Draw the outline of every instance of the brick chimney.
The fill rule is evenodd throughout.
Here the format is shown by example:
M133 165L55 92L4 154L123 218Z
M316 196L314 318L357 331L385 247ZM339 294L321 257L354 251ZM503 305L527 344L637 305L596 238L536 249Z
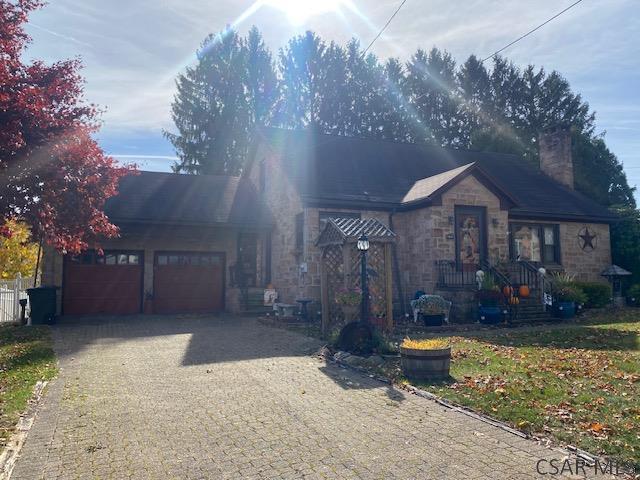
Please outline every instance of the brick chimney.
M562 184L572 189L574 188L574 172L572 156L572 145L570 128L565 126L559 126L546 129L539 135L539 157L541 170L547 175Z

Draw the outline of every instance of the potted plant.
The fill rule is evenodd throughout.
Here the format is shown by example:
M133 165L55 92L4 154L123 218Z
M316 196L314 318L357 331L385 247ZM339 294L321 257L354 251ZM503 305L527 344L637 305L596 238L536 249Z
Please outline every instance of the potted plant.
M574 283L574 276L567 273L558 273L553 275L553 309L556 317L566 319L571 318L575 315L577 306L586 303L587 298L583 291Z
M451 356L451 348L449 342L444 339L433 339L413 340L409 338L405 338L400 346L401 365L403 373L407 378L417 380L425 380L449 377Z
M586 297L583 291L576 287L569 285L562 285L556 289L554 300L554 310L557 317L565 319L572 318L576 312L576 306L584 304L586 301Z
M478 320L484 324L498 324L501 320L501 311L499 304L502 298L502 294L493 276L487 274L483 277L476 295L479 304L478 313Z
M414 308L419 312L423 319L425 326L441 326L450 307L450 303L441 296L437 295L422 295L414 302Z
M341 307L344 317L345 323L349 323L357 319L358 315L358 310L361 302L362 292L360 288L342 288L336 293L335 298L336 303Z

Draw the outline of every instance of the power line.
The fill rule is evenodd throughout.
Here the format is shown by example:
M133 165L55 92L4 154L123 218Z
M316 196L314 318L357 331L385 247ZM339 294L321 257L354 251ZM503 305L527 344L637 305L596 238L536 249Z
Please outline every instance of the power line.
M492 58L501 52L523 39L536 31L575 6L583 0L578 0L558 13L536 27L495 52L489 56L481 60L481 64L487 60Z
M365 56L367 52L377 40L383 33L394 18L406 2L408 0L403 0L395 11L386 23L375 37L369 44L365 49L362 54L362 58L363 57Z

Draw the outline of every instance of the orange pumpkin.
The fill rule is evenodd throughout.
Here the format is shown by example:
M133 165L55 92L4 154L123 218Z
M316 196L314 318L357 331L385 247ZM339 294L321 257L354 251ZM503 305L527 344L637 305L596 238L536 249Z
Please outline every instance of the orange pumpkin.
M513 293L513 287L512 287L509 285L503 287L503 293L506 298L512 297Z
M519 295L524 298L525 298L529 297L530 293L530 290L528 285L521 285L519 288Z

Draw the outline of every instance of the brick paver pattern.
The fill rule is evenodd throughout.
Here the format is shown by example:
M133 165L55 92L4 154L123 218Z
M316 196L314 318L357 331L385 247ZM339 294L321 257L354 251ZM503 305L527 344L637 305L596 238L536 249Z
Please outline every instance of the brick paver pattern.
M251 319L231 317L170 317L68 320L53 329L61 372L49 388L11 479L221 479L252 478L511 479L536 477L536 462L542 458L562 458L562 453L548 448L357 373L323 361L312 355L322 344L318 341L292 332L266 327Z

